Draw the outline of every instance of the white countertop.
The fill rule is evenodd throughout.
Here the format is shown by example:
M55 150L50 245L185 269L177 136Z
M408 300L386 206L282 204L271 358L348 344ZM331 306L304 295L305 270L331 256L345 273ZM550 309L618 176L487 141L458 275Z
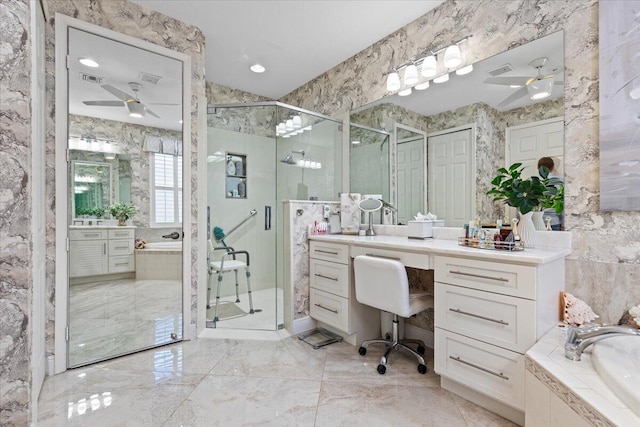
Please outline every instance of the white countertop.
M134 229L137 227L128 225L124 226L112 225L71 225L70 224L69 229L79 229L83 230L92 229Z
M525 354L532 360L546 371L558 382L573 392L591 407L615 425L623 427L629 426L640 426L640 418L621 401L614 394L597 373L591 361L591 347L587 348L582 355L582 360L578 362L567 359L564 354L564 345L566 338L567 327L556 327L546 334Z
M350 244L375 248L381 248L423 253L431 253L438 255L462 256L488 260L503 260L507 262L530 264L542 264L563 258L571 253L571 249L555 248L527 248L522 251L501 251L475 248L458 245L457 240L436 239L430 238L423 240L410 239L402 236L391 236L385 235L369 236L347 235L328 235L309 235L310 240Z

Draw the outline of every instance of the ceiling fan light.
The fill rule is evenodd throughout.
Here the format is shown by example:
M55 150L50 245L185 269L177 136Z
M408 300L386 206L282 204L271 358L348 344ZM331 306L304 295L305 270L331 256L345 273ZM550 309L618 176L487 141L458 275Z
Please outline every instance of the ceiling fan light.
M422 64L421 69L421 75L426 78L430 78L436 75L437 71L437 61L435 55L430 55L425 57Z
M400 96L407 96L411 94L412 93L412 89L409 87L410 88L406 88L399 91L398 94Z
M414 86L414 89L419 90L424 90L428 88L430 84L429 85L429 81L424 81Z
M465 75L471 73L473 70L473 64L470 64L457 70L455 71L456 75Z
M129 116L135 118L143 118L145 115L145 109L144 105L138 102L127 102L126 104L129 112Z
M386 87L387 91L392 92L394 92L401 88L399 75L396 70L393 70L387 74L387 82Z
M434 79L433 78L433 82L438 84L441 83L447 82L449 79L449 73L446 73Z
M412 86L418 82L418 71L416 66L413 62L406 67L404 74L404 82L405 86Z
M527 90L529 94L531 100L539 100L544 99L550 96L552 92L554 83L553 77L549 77L545 78L537 78L527 85Z
M447 68L454 68L462 63L461 52L459 46L456 44L450 46L445 50L444 59L444 66Z
M99 67L99 64L94 60L90 58L79 58L78 60L81 64L91 68L95 68Z

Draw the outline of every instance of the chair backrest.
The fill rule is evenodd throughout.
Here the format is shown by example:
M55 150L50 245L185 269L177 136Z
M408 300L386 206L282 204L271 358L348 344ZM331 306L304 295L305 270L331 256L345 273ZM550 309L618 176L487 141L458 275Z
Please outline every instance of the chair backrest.
M410 316L409 285L405 267L400 261L364 255L354 257L354 268L356 299L363 304L406 317Z

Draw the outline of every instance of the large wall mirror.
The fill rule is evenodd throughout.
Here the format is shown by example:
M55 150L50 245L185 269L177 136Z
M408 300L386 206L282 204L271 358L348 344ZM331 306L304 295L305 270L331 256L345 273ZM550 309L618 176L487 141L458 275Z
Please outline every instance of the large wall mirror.
M183 339L185 287L183 280L183 163L184 118L189 116L189 105L185 106L185 78L189 79L189 62L184 61L184 55L58 15L63 22L56 27L56 44L69 46L58 46L57 57L64 53L67 59L57 91L67 84L66 115L66 134L63 142L58 138L57 147L65 146L67 177L61 177L63 167L56 174L66 182L66 213L57 219L59 225L63 220L68 239L68 260L64 289L56 288L66 295L65 300L56 299L56 321L66 324L66 367L77 367ZM61 350L56 330L56 358ZM66 305L66 319L59 309L58 305ZM57 266L64 270L63 260L58 259ZM56 360L57 371L61 370L61 362Z
M563 121L564 37L560 31L473 64L471 73L461 75L451 72L447 83L431 83L427 90L415 90L408 96L392 95L351 112L351 145L362 142L355 131L359 126L390 135L388 165L383 165L387 159L385 150L378 150L372 158L372 152L350 147L350 192L388 194L393 204L398 207L397 223L406 223L418 212L431 212L444 221L446 226L460 226L469 220L478 217L487 223L511 214L485 194L498 168L517 162L525 164L525 175L537 174L537 162L540 157L552 157L556 163L555 174L562 176L564 149ZM550 95L536 100L526 82L540 74L552 77L554 84ZM390 179L360 180L354 176L354 169L359 176L388 175ZM415 155L423 150L422 163ZM373 182L380 188L369 188Z

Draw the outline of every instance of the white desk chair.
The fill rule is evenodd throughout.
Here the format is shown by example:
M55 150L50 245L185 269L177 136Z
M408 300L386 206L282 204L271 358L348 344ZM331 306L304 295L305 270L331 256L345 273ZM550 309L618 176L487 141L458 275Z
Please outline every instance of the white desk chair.
M250 280L250 268L249 253L246 251L237 251L233 248L228 246L214 247L212 241L208 239L208 270L207 309L210 308L211 280L216 273L217 275L217 283L216 304L213 322L213 327L219 321L218 314L221 286L224 273L233 271L235 275L236 299L236 303L240 302L239 295L239 290L238 270L244 269L247 282L247 287L250 309L249 313L254 314L252 299ZM222 250L226 252L217 260L214 257L214 251ZM235 259L237 255L245 255L246 262Z
M361 303L393 314L393 326L391 339L376 339L364 341L359 349L359 353L364 356L370 344L384 343L387 347L377 368L378 373L382 374L386 372L388 357L392 350L404 350L414 355L418 361L418 371L422 374L426 373L427 369L423 356L425 349L423 341L413 340L399 340L398 327L400 317L408 318L428 308L432 308L434 304L433 296L423 292L417 293L410 293L407 274L404 265L400 262L392 259L363 255L354 258L354 267L356 299ZM410 348L406 343L413 343L418 344L417 350Z

